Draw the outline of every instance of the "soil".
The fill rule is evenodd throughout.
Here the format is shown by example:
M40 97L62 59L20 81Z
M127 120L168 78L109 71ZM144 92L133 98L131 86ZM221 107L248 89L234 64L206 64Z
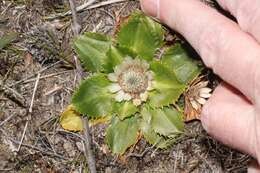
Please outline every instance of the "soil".
M0 37L7 33L15 32L19 34L16 40L6 48L0 51L0 146L0 172L19 173L37 172L46 173L75 173L88 172L88 166L83 152L84 150L80 134L64 131L59 124L59 118L60 114L70 102L73 91L76 86L76 73L71 45L73 37L71 16L50 19L47 17L63 13L71 8L66 0L1 0L0 5ZM231 149L221 144L206 134L198 120L186 124L186 134L177 141L175 145L167 150L157 150L142 140L123 157L118 157L111 154L104 142L104 133L105 125L91 126L91 133L93 142L92 146L95 157L98 172L103 173L186 173L190 172L199 173L246 172L246 167L251 158L248 156ZM114 33L120 17L125 17L135 10L140 9L139 3L134 1L119 3L112 3L101 7L95 8L78 13L83 32L88 31L93 31L110 34ZM75 0L77 5L84 4L83 0ZM210 5L215 5L211 1Z

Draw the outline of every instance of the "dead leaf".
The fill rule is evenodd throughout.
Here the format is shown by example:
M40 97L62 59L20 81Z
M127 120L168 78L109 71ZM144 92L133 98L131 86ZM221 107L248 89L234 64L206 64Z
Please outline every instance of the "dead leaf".
M185 113L184 121L187 122L194 120L200 120L201 107L198 108L198 110L194 109L186 96L185 97L185 102L184 115Z
M184 95L185 106L184 109L184 115L185 113L184 121L187 122L194 120L200 120L200 117L203 105L210 96L211 94L209 93L213 90L207 87L208 83L209 82L204 79L205 76L200 76L191 82L189 86ZM201 95L202 90L204 91L206 88L207 93L203 95Z
M60 121L61 126L66 130L71 131L82 131L83 129L83 125L80 114L77 112L76 111L74 106L73 105L69 105L63 113L61 114Z

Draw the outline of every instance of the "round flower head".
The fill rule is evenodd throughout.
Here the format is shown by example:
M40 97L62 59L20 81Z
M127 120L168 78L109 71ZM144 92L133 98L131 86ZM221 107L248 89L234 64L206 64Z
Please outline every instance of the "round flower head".
M193 81L191 83L188 89L184 95L185 97L185 107L184 111L186 116L184 121L188 121L196 119L200 119L201 112L202 110L202 106L206 103L207 99L211 96L211 93L212 89L208 87L208 81L204 81L203 78L203 76L199 77Z
M153 77L152 72L153 71L149 71L149 64L144 60L137 59L133 59L130 57L126 57L122 63L114 68L114 73L112 73L108 74L108 76L109 80L113 82L109 87L109 91L112 93L116 93L115 100L119 102L124 101L128 101L132 100L134 105L138 106L139 105L147 100L148 96L148 91L152 89L152 85L151 87Z
M190 88L190 95L191 97L189 99L192 106L195 110L201 109L200 107L205 104L207 100L211 95L211 93L212 89L207 87L208 83L208 81L204 81L200 82Z

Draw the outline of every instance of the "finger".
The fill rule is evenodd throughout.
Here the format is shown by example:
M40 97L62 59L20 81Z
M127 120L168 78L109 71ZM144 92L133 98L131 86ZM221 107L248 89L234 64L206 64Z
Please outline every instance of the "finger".
M216 74L220 75L223 79L239 89L245 95L255 102L255 93L260 94L260 92L254 90L260 87L260 80L258 80L260 71L258 69L260 65L260 47L256 41L250 36L242 31L237 24L231 21L217 12L217 11L196 0L141 0L143 10L147 13L158 17L165 23L182 34L192 45L201 56L205 64L209 67L213 69Z
M254 109L252 105L239 93L235 89L230 87L225 84L222 84L215 90L212 96L207 103L203 108L201 120L204 127L208 133L225 144L240 150L251 155L256 158L256 151L255 146L256 142L254 125Z
M217 0L222 7L230 12L233 16L235 16L241 28L252 35L260 42L260 1L258 0Z

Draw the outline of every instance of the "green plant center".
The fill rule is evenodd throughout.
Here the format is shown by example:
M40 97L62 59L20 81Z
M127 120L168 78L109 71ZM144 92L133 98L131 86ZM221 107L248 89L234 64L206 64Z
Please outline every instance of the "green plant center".
M148 79L146 75L141 67L140 68L136 67L132 67L134 68L130 68L125 71L123 71L119 77L119 84L124 91L128 93L134 94L138 94L145 91L147 87L148 81Z

